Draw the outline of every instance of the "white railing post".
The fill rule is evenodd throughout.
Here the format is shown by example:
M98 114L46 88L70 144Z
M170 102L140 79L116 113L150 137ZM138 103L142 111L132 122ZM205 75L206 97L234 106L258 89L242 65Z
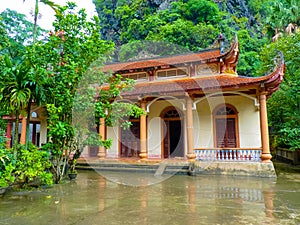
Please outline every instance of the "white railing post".
M262 150L258 149L217 149L209 148L207 149L195 149L194 152L197 161L239 161L241 162L246 161L250 162L261 161L261 154Z

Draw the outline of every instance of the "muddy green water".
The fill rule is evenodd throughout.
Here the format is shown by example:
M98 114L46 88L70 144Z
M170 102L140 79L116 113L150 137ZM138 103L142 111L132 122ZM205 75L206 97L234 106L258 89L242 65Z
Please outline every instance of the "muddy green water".
M200 176L192 177L181 175L166 177L155 177L151 174L134 173L130 174L121 172L101 174L93 171L80 171L77 180L73 182L66 182L47 189L19 192L9 192L0 198L0 225L46 225L50 224L59 225L138 224L186 224L283 224L300 224L300 174L280 174L277 179L267 179L218 176Z

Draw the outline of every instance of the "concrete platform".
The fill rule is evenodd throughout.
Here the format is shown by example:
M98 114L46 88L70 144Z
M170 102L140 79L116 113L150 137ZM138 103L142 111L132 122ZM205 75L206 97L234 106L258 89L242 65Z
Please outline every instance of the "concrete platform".
M233 162L211 161L197 161L193 163L189 162L185 159L177 159L155 160L140 161L139 159L100 159L92 158L86 159L77 160L77 169L85 169L83 170L91 169L99 171L129 172L135 172L159 174L166 174L203 175L217 175L240 176L260 177L277 178L274 166L272 162L268 163L254 162ZM160 172L163 163L164 170Z
M196 174L207 174L222 175L241 176L264 177L276 178L277 177L274 166L272 162L268 163L256 162L224 162L216 161L210 162L206 161L204 162L200 161L202 162L195 162L195 166Z

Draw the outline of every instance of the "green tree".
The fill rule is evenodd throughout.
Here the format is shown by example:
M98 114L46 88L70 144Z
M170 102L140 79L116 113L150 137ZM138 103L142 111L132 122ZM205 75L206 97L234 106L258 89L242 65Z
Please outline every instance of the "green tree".
M78 89L88 91L88 87L91 85L115 82L115 79L108 76L105 80L99 66L106 61L113 49L113 43L105 41L101 39L99 21L98 17L94 17L91 21L87 21L87 15L83 9L76 11L74 3L68 3L66 6L58 7L59 12L56 16L56 20L53 24L55 29L46 43L40 42L36 42L31 52L29 61L34 65L38 65L46 71L46 79L48 123L48 130L49 142L42 148L47 149L51 152L52 168L55 181L57 184L64 176L68 162L72 164L80 155L84 144L80 137L84 137L78 130L74 121L74 110L78 111L80 99L83 99L84 106L80 106L87 110L90 101L86 102L82 95L75 99ZM84 89L77 86L83 82L82 79L87 72L98 78L87 81L87 83ZM125 83L124 86L114 86L113 97L117 97L121 90L126 87L131 83ZM94 104L95 93L83 93L86 94L92 94L92 96L84 96ZM90 124L84 124L85 128L94 127L95 123ZM100 96L101 101L109 97L102 93ZM97 144L102 144L97 136ZM118 82L122 82L119 78ZM91 115L95 115L95 111Z
M25 112L29 103L29 99L31 94L31 92L27 85L26 86L27 79L30 73L30 68L26 67L25 63L14 64L7 54L4 58L2 66L5 69L2 69L2 78L0 82L0 86L1 94L0 102L2 109L10 114L10 115L15 116L16 120L14 139L14 153L15 159L17 155L18 135L19 116Z
M217 4L216 5L213 1L203 0L189 0L187 1L176 1L172 2L172 11L179 14L184 18L191 21L196 25L196 24L201 23L218 24L221 20L220 11Z
M48 0L35 0L35 5L33 15L34 18L33 29L32 37L33 43L36 41L37 36L38 22L37 22L39 15L39 2L40 2L48 6L54 10L56 12L54 13L59 13L58 9L56 8L59 6L52 1ZM23 4L25 1L27 0L23 0Z
M282 37L275 43L271 43L264 48L261 54L261 58L263 62L263 68L272 69L272 61L267 60L275 56L278 50L282 52L284 56L286 65L286 69L283 82L281 85L279 90L272 95L268 102L269 124L270 124L272 133L275 137L273 143L274 147L278 146L285 147L292 149L300 149L300 143L300 94L299 90L300 84L300 59L299 57L300 51L298 47L300 40L300 33Z
M26 131L26 149L28 144L29 138L29 129L30 123L31 103L34 99L36 103L41 104L42 102L41 100L43 99L41 95L43 94L41 83L38 78L41 77L39 73L42 71L38 68L35 68L35 74L30 78L34 78L27 83L32 93L29 98L30 103L27 108L27 112ZM33 12L34 19L33 28L32 39L33 45L36 41L38 36L39 28L37 21L39 14L39 2L40 2L50 7L58 14L59 12L57 9L58 5L53 2L54 1L44 0L37 0L35 1L34 14ZM25 0L22 1L25 2Z
M72 3L68 3L68 5L63 7L58 7L59 12L56 16L56 20L53 24L55 29L53 34L49 37L49 41L45 44L41 43L36 43L34 51L34 57L32 57L33 64L36 64L43 68L47 69L48 83L49 81L47 101L49 138L51 140L45 148L51 149L53 168L56 182L59 182L62 178L67 164L70 151L74 146L74 127L72 127L72 112L74 104L74 98L78 84L91 63L100 58L112 50L112 44L102 41L100 35L100 30L98 18L94 17L92 22L87 22L87 16L84 10L74 11L76 5ZM63 164L63 169L59 166Z
M24 54L26 46L32 44L33 30L33 25L31 22L27 21L24 14L17 13L16 11L7 9L0 14L1 22L3 25L3 35L0 36L2 41L6 39L6 45L1 47L0 51L2 55L8 54L14 61L22 61L22 57ZM37 27L37 37L43 40L45 31L39 27Z
M27 117L30 118L31 104L28 104L33 101L38 105L42 104L42 100L45 100L45 96L43 93L43 89L42 85L44 82L44 71L36 65L31 64L28 60L32 46L33 28L33 24L25 19L25 15L24 15L8 9L1 13L3 27L6 31L3 36L3 40L6 40L6 45L0 50L3 55L6 55L7 59L2 62L7 62L10 61L13 66L19 68L14 72L18 72L22 73L21 69L25 69L26 76L22 77L22 85L31 91L28 97L27 112ZM40 28L38 26L36 32L39 38L43 40L42 36L43 37L46 32ZM29 119L28 118L26 128L27 127L26 147L29 139ZM5 63L3 68L12 66Z
M155 34L151 32L147 37L147 40L157 40L157 41L161 40L185 47L189 50L194 51L198 51L206 48L213 43L213 41L217 38L219 33L217 29L213 25L199 24L195 25L190 21L179 19L173 23L169 23L164 26L160 27L159 32Z
M155 12L157 4L153 1L149 0L135 0L131 1L123 0L94 0L97 12L100 19L101 31L102 37L106 40L113 40L117 47L127 42L125 42L120 39L120 34L126 31L126 27L128 27L131 20L134 19L141 20L147 15L149 15Z
M294 32L297 31L298 27L300 23L300 2L296 0L285 0L283 1L278 0L274 1L269 1L269 12L266 17L265 24L265 29L270 38L271 36L274 42L275 41L285 33L289 34Z

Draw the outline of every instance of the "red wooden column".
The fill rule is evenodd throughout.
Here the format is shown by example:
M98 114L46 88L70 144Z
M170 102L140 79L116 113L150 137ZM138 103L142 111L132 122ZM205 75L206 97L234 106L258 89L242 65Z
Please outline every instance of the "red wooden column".
M193 116L192 107L193 101L188 95L186 98L186 116L187 122L186 120L187 128L187 142L188 150L187 157L189 160L190 161L195 161L196 155L195 157L194 150L194 137L193 120Z
M99 133L99 137L103 142L106 139L106 135L105 120L104 118L100 118ZM100 146L98 151L98 155L97 155L100 159L105 158L106 154L106 151L104 146Z
M140 155L139 153L140 160L145 161L146 161L148 157L147 144L147 127L146 114L145 114L140 117ZM142 101L140 106L145 112L146 110L146 101Z
M12 129L12 123L13 122L9 121L7 123L7 128L6 133L7 141L6 145L8 149L9 148L11 147L10 142L11 144L11 140L12 134L11 135Z
M24 117L22 119L22 125L21 134L20 143L24 145L26 142L26 123L27 119L28 118ZM16 129L18 129L17 126Z
M261 156L262 162L271 162L272 155L270 154L269 141L268 124L267 115L266 98L266 94L265 92L261 92L260 95L260 120L261 134L262 150L262 154Z

